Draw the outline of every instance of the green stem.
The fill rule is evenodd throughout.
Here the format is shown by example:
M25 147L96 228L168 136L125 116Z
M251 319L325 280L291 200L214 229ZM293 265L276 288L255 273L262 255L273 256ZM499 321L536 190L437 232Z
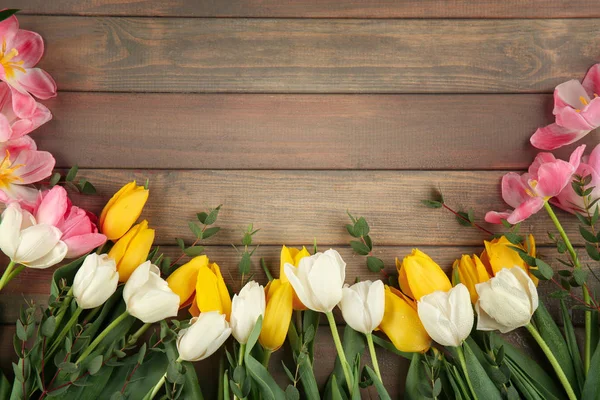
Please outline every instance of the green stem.
M238 360L238 364L239 366L243 365L245 351L246 349L246 344L240 344Z
M333 338L340 361L344 374L349 391L350 396L352 396L353 388L352 374L350 372L349 365L347 361L337 328L334 317L332 312L327 312L326 315L329 323Z
M302 311L298 310L295 310L294 313L296 321L296 326L297 332L301 335L303 332L303 326Z
M0 290L2 290L6 285L8 283L9 279L8 279L12 272L15 265L14 261L10 259L10 261L0 280Z
M456 347L460 364L464 373L469 389L475 400L477 400L477 396L468 373L466 362L463 350L462 343L460 346Z
M565 231L549 203L545 201L544 206L550 218L554 224L565 244L576 269L582 269L581 264L577 254L570 241ZM590 366L591 354L591 342L592 320L592 316L591 311L585 311L585 334L584 357L584 371L586 376ZM591 298L586 285L584 284L582 288L583 292L584 301L587 305L591 305Z
M383 383L382 377L380 371L376 353L374 346L372 335L372 333L367 333L366 336L369 349L373 367L380 381Z
M154 387L151 392L149 397L145 397L151 400L158 394L158 393L162 387L165 383L167 375L166 371L161 378ZM183 359L179 358L175 361L179 364L182 360Z
M129 312L125 311L106 327L87 348L83 354L77 359L76 364L80 364L85 358L91 354L91 353L110 332L112 330L122 321L129 316Z
M69 320L60 332L58 336L54 340L49 352L45 357L49 360L53 354L62 344L63 339L68 333L71 329L73 325L77 322L79 317L84 308L78 307L73 314Z
M535 327L530 323L525 326L530 333L536 341L546 356L553 368L566 392L570 400L576 400L577 398L566 376L559 363L554 356L551 350L541 336Z
M132 334L126 344L126 347L130 347L136 344L139 339L152 325L153 324L147 323L143 324L133 335Z
M71 286L65 297L64 301L63 301L59 310L56 317L56 321L55 322L57 327L59 326L63 319L70 304L70 302L72 298L73 291L73 287Z
M26 268L24 265L18 265L10 274L7 279L6 284L7 284L11 281L18 275Z
M273 352L272 350L268 349L264 349L262 364L266 369L268 369L270 358Z
M260 261L261 266L264 272L267 277L269 282L273 280L274 279L266 264L264 258L261 258Z

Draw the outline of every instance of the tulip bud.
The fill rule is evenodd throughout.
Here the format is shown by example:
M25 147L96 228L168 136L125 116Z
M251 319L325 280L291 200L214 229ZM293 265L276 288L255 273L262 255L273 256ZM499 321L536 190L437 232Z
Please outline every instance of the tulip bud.
M22 209L18 203L9 203L3 213L0 225L0 249L5 254L16 264L21 264L27 267L43 269L50 267L62 261L67 253L69 247L61 240L62 232L57 228L48 224L37 224L32 214Z
M198 318L192 318L190 327L186 329L182 329L179 333L177 341L177 348L181 359L187 361L199 361L209 357L219 349L231 334L231 329L224 315L214 312L202 312Z
M369 334L379 326L383 318L385 305L385 299L384 286L382 281L379 280L374 282L368 281L359 282L351 286L345 285L342 291L343 295L339 306L342 312L343 317L347 324L353 329L364 334Z
M126 282L135 269L146 260L150 251L154 239L155 231L148 228L148 222L145 220L138 224L132 227L130 231L117 241L107 255L116 261L119 274L119 278L120 282Z
M230 317L232 304L229 292L221 274L219 266L215 263L201 266L199 269L196 285L196 296L194 304L198 312L202 312L216 311L225 315L228 321Z
M417 312L417 307L414 301L407 297L399 291L386 285L385 290L385 308L383 318L379 327L388 337L398 350L406 352L425 352L430 348L431 340L420 319Z
M167 279L169 286L180 298L180 307L190 301L195 292L198 274L199 271L202 266L207 267L209 262L207 255L204 255L195 257L185 264L180 267L171 274Z
M488 281L490 276L485 267L477 255L473 255L472 257L468 255L463 255L460 260L456 260L453 265L454 274L458 274L459 282L452 282L456 284L463 283L469 291L472 303L475 304L478 298L477 292L475 288L476 284Z
M122 187L108 202L101 213L100 220L100 227L103 234L110 240L114 241L125 235L132 226L138 219L147 200L149 195L149 190L141 186L136 185L136 180Z
M327 313L332 311L342 298L342 288L345 278L345 272L346 264L337 251L331 249L321 253L317 253L311 256L302 258L297 268L290 264L285 264L285 274L289 280L299 299L305 306L314 311Z
M115 261L105 254L99 255L92 253L86 257L83 263L75 275L72 287L74 296L79 307L83 309L88 309L95 308L105 303L116 290L119 278Z
M495 277L486 282L475 285L480 299L475 305L478 316L477 330L485 331L498 330L503 333L509 332L519 327L527 325L538 306L538 295L537 290L531 278L519 266L508 269L503 269L497 273Z
M300 264L299 263L302 258L310 256L310 254L304 246L301 250L296 248L289 248L284 245L282 248L280 258L280 278L282 281L289 282L285 274L285 264L290 264L296 267ZM307 310L306 306L301 302L294 291L294 295L293 304L294 310Z
M241 344L246 344L251 333L254 328L259 317L264 316L266 304L265 295L265 291L263 287L254 281L250 281L240 290L239 294L234 295L232 302L232 308L230 322L234 338Z
M173 317L177 315L179 304L179 296L170 289L166 281L160 277L160 269L149 261L146 261L137 268L133 272L125 285L123 292L123 297L128 313L146 323L154 323L169 317Z
M411 298L418 300L422 297L435 291L446 291L451 290L452 286L450 281L440 266L436 263L426 254L417 249L413 249L410 255L406 256L401 263L396 258L396 265L399 275L399 284L402 291Z
M464 340L468 337L472 329L474 321L474 315L470 299L470 293L464 284L459 284L447 292L440 291L436 291L421 298L418 303L418 314L427 332L432 339L438 343L445 346L460 346Z
M491 273L494 275L505 268L519 267L529 274L534 283L537 285L538 279L529 273L529 267L514 248L514 246L526 251L530 256L535 257L536 253L535 240L533 235L529 235L527 239L523 245L516 245L512 243L504 236L488 241L484 241L485 249L481 255L481 260Z
M260 344L266 349L273 351L278 350L283 344L286 338L293 311L292 303L293 299L293 290L291 284L278 279L274 279L269 283L265 289L266 295L266 307L261 332L259 338Z

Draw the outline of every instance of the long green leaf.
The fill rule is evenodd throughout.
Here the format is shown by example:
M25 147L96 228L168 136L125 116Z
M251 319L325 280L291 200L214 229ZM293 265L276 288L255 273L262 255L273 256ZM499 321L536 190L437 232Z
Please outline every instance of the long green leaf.
M56 269L53 274L51 284L51 295L58 296L60 292L59 286L58 284L61 279L65 279L70 286L77 271L85 259L86 255L85 255L75 260Z
M425 380L424 371L422 362L423 358L423 355L419 353L414 353L410 364L405 383L405 387L404 400L417 400L423 398L419 391L419 384Z
M357 356L361 356L365 350L366 342L364 336L360 333L353 330L350 326L346 325L344 329L344 333L342 341L342 346L347 360L350 364L350 368L353 368L352 362L357 359ZM335 376L341 392L345 392L347 386L346 381L339 357L337 357L335 363L334 369L332 376Z
M379 346L387 350L408 360L412 360L413 356L414 353L410 353L401 351L396 348L392 343L378 336L374 335L373 336L373 342Z
M468 374L474 390L478 398L489 400L502 400L502 397L499 391L475 355L468 342L464 342L464 346L463 346Z
M561 299L560 304L564 332L568 350L570 354L576 376L580 392L583 388L585 380L585 373L580 351L575 334L575 332L565 301Z
M391 400L391 397L389 395L382 382L376 374L375 371L368 366L365 367L369 376L373 382L378 394L380 399L383 400Z
M203 395L194 366L191 362L185 361L181 363L185 368L185 381L183 390L181 394L180 398L186 400L203 400ZM175 341L171 341L165 344L169 361L177 360L179 357Z
M582 400L596 400L600 399L600 346L596 346L596 349L591 359L590 366L585 384L582 393Z
M245 351L245 357L248 357L250 354L255 345L258 340L262 327L262 323L263 319L261 314L256 322L256 323L248 338L248 339Z
M9 399L12 387L12 385L8 380L5 375L1 372L0 373L0 400L5 400Z
M259 386L262 397L266 400L285 400L285 393L277 384L266 368L251 355L248 355L245 359L245 364L250 375L257 384Z

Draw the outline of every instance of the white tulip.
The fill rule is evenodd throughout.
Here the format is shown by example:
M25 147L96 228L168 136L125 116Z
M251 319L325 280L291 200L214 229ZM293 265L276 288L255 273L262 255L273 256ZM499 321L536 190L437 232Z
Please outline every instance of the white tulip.
M230 324L234 338L241 344L246 344L249 336L254 328L259 317L264 316L266 304L264 287L254 281L250 281L240 290L239 294L234 295L232 302L232 309L230 319Z
M288 263L285 264L284 269L286 276L294 289L296 294L302 303L308 308L314 311L328 313L339 303L342 298L342 288L345 278L345 270L346 264L337 251L331 249L321 253L317 253L311 256L302 258L297 268Z
M431 338L438 343L445 346L460 346L463 341L468 337L472 329L474 322L474 315L471 303L469 291L464 284L459 284L447 292L437 291L422 297L418 303L418 315L425 329Z
M145 323L154 323L169 317L173 317L177 315L179 304L179 296L170 289L167 282L160 277L160 269L149 261L147 261L136 268L125 285L123 292L123 297L129 314L139 319Z
M208 357L218 350L221 346L228 338L232 331L224 315L216 311L202 313L196 318L191 319L192 325L186 329L182 329L179 333L177 341L177 349L182 360L189 361L199 361Z
M85 309L95 308L103 304L117 289L119 275L116 268L116 262L106 254L99 255L92 253L86 257L83 263L75 275L73 285L73 294L79 307Z
M509 332L519 327L527 325L538 306L538 294L534 283L525 271L518 267L508 269L504 268L496 274L494 278L475 286L479 297L478 301L475 306L478 316L477 330L485 331L498 330L503 333Z
M10 203L2 214L2 221L0 225L0 249L5 254L16 264L20 264L32 268L47 268L61 262L67 254L68 249L66 244L60 240L62 233L58 228L47 224L37 224L32 214L22 209L18 203Z
M368 281L359 282L351 286L345 285L342 291L344 296L339 304L344 319L349 326L353 329L364 334L369 334L379 326L383 318L385 306L385 289L382 281L378 280L374 282Z

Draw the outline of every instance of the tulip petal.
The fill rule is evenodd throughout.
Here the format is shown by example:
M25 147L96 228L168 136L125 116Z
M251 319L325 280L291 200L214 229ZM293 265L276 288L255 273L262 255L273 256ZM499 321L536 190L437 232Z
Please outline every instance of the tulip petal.
M543 164L539 169L538 174L538 184L535 188L536 192L541 196L546 197L553 197L557 195L570 183L572 175L574 174L575 170L571 164L562 160L556 160L555 162Z
M545 202L543 198L539 197L531 197L526 201L514 210L511 214L507 219L508 222L513 225L523 221L543 208Z
M15 36L11 44L11 47L17 49L18 54L13 61L23 61L22 67L28 69L34 67L40 60L44 52L44 44L41 36L37 33L31 31L20 29Z
M0 38L9 45L12 43L19 30L19 24L17 19L15 15L13 15L8 18L0 22Z
M583 80L582 85L585 90L590 97L594 95L600 93L600 64L594 64L588 71L585 76Z
M52 250L58 243L60 241L61 233L56 227L49 225L41 224L29 227L21 231L21 239L16 254L16 261L26 264L39 259Z
M455 347L461 344L456 327L450 321L446 315L446 309L447 296L445 292L437 291L425 296L418 303L418 315L425 329L431 338L438 343L445 346L451 346Z
M43 269L48 268L57 264L61 262L65 258L68 249L65 243L60 240L51 250L43 256L39 258L28 263L22 263L30 268L36 268Z
M418 316L417 311L412 307L403 299L393 293L388 286L385 291L385 307L384 316L380 324L380 328L388 337L398 350L408 352L424 352L428 350L431 344L431 340Z
M537 129L530 139L531 144L538 149L547 150L553 150L575 142L587 135L591 131L587 130L575 130L562 127L555 123L553 123L545 127Z
M169 286L180 298L180 306L187 302L193 295L196 289L196 283L198 279L198 273L201 267L208 267L208 258L205 254L194 258L174 271L167 279Z
M39 68L29 68L26 74L20 75L18 79L20 85L26 90L34 96L40 99L45 100L56 96L57 88L55 81L47 72Z
M325 253L317 259L308 275L308 282L313 295L314 302L318 305L318 311L331 312L335 306L339 303L342 297L342 288L344 281L341 280L340 269L333 267L335 265L328 258L336 256L328 255Z
M267 291L267 302L261 332L259 337L259 341L264 348L274 351L280 348L285 341L287 333L292 316L292 305L293 291L291 283L275 279L268 284Z
M15 170L15 176L21 179L20 184L25 185L38 182L50 176L55 165L55 159L50 153L43 151L30 151L29 150L20 152L13 163L13 165L20 165L22 166Z
M2 216L2 220L0 223L0 250L12 260L16 259L15 258L19 243L20 231L23 219L21 208L16 202L8 205Z
M556 86L554 94L555 101L555 105L553 113L555 114L560 111L560 109L568 106L577 109L583 108L590 100L587 92L579 81L573 79ZM580 100L585 99L585 104Z
M456 327L458 336L461 340L465 340L469 335L473 327L474 321L474 316L471 301L470 294L466 286L462 284L459 284L449 291L448 299L450 307L449 319Z
M310 258L306 258L302 260L297 268L290 264L285 264L284 268L285 274L295 293L303 304L307 307L313 310L317 310L317 305L312 300L307 290L305 289L304 285L308 285L307 279L304 279L304 282L300 280L299 275L303 275L307 276L309 271L306 269L313 266L307 264L310 262L304 260L311 260Z
M528 193L530 189L526 181L524 181L520 175L511 171L503 176L501 185L502 197L507 204L514 208L518 207L530 197Z
M94 249L99 247L106 242L106 238L104 235L97 233L88 233L90 234L81 235L65 239L62 241L68 246L68 250L66 258L77 258L83 255L88 253Z
M66 190L60 186L55 186L50 190L45 193L41 202L38 206L35 215L36 221L39 223L57 226L58 224L64 216L67 210L68 203Z

